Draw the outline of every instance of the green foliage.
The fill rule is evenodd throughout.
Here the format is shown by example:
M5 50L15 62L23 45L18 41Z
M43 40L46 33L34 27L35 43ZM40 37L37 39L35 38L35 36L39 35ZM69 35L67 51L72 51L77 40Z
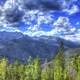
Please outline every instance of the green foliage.
M5 80L6 76L7 68L7 64L8 64L6 59L4 58L0 60L0 80Z
M65 66L64 61L64 53L63 55L64 51L64 47L63 42L61 42L60 47L58 50L58 52L53 62L54 66L54 80L64 80L64 74L63 76L64 70L64 64Z
M33 60L30 56L26 64L21 64L17 59L13 64L9 64L7 59L6 58L0 59L0 80L80 80L80 55L76 55L71 57L66 58L64 55L64 49L63 42L61 42L60 46L57 52L57 54L54 59L50 62L47 61L47 59L43 65L42 65L39 58L38 57L34 59Z
M45 64L43 68L41 76L41 80L51 80L51 69L49 65L48 64L47 60L46 59Z

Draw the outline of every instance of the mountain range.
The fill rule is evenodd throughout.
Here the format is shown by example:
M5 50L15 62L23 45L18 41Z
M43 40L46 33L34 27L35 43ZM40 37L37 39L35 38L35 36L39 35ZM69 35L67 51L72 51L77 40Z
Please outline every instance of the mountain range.
M61 38L53 36L42 36L38 37L34 36L36 37L31 37L27 35L23 35L22 33L18 32L8 32L2 31L4 32L0 32L0 57L7 57L9 61L10 62L14 62L15 59L17 59L21 61L22 62L26 62L28 59L30 55L32 58L39 57L43 63L45 60L45 59L52 60L50 59L54 58L60 45L60 41L63 41L65 49L65 51L71 48L73 49L78 48L80 47L80 44L71 42L72 41L65 40Z

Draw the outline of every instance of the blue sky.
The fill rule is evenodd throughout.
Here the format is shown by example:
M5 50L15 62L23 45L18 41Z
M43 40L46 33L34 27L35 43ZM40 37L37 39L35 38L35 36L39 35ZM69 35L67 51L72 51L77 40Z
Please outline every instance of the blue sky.
M42 35L53 36L57 36L70 40L74 39L75 35L76 37L77 38L73 41L78 41L80 40L79 35L80 37L80 0L69 0L67 3L67 0L35 0L35 4L33 0L5 0L7 1L3 0L0 0L0 31L17 32L22 32L20 33L26 34L30 36L38 36Z

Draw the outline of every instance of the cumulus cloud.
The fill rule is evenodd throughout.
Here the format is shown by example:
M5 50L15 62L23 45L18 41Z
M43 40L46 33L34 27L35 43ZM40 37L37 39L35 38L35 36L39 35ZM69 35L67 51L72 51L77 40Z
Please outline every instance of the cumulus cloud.
M10 27L16 27L14 26L18 27L17 24L19 24L20 21L24 21L26 25L26 23L29 25L31 25L31 21L32 23L33 19L38 26L42 23L40 22L45 22L46 24L51 22L51 20L49 19L52 19L48 17L50 16L47 17L45 13L49 12L48 13L50 12L48 11L54 10L52 11L57 10L55 11L61 10L65 8L66 8L67 2L66 0L34 0L36 1L32 0L6 0L4 5L1 5L0 8L0 23L3 23L0 25L6 24L6 26L8 26L13 25ZM38 21L35 20L36 18L37 20Z
M54 27L56 31L66 33L71 33L75 31L76 30L75 27L72 26L70 22L68 17L63 17L61 16L57 19L58 20L53 23L53 29Z
M68 13L70 15L74 14L80 11L78 6L76 5L71 5L73 6L69 9L64 9L63 11Z
M36 11L38 11L37 13L37 15L40 10L39 8L38 8L39 9L34 11L33 9L34 7L32 5L36 6L34 5L36 5L40 7L41 4L36 4L41 2L38 1L40 0L36 0L35 2L32 0L16 0L18 1L12 0L7 0L3 6L0 6L0 23L5 24L13 24L13 28L15 23L19 23L19 21L24 21L25 23L26 19L28 20L27 23L29 23L35 16L35 20L37 16L35 15ZM25 10L24 6L28 6L30 7L26 9ZM32 10L30 9L29 8L32 7ZM41 19L40 17L39 21ZM46 1L41 1L44 2ZM55 0L53 0L53 1L54 1ZM50 5L50 2L49 3ZM47 3L46 2L46 4L47 4ZM30 5L31 6L29 6L29 5ZM43 7L42 6L42 8L43 8ZM32 12L31 13L31 11L32 11ZM33 16L34 16L34 17L33 18ZM29 22L29 20L30 20L30 21ZM17 26L16 25L16 27L17 27ZM35 8L35 9L36 9L36 8Z
M35 11L32 10L28 12L27 12L25 16L24 14L23 21L24 21L26 25L27 23L30 27L27 29L30 30L34 31L38 30L38 31L43 29L41 28L45 28L40 25L43 24L52 24L54 20L51 16L53 16L48 13L44 13L38 10L33 10Z
M66 4L64 5L64 1L66 3L66 1L64 0L34 0L36 1L30 0L7 0L3 6L2 7L3 9L1 10L4 10L4 13L7 12L5 15L9 15L6 17L10 16L9 17L10 20L9 21L11 20L12 22L16 21L15 19L14 21L14 17L18 17L17 18L17 19L21 17L22 17L22 12L21 11L25 12L24 13L28 11L29 10L35 10L33 9L38 10L42 10L46 11L53 10L63 10L61 9L65 8ZM17 14L18 11L19 17ZM11 17L13 17L13 18L10 18ZM13 13L15 14L12 14ZM12 20L12 19L13 19L13 20Z
M47 32L41 29L38 29L37 26L31 27L30 26L29 31L24 32L24 34L27 34L33 36L42 36L40 35L52 36L57 35L55 36L67 35L71 35L75 33L76 32L76 28L72 26L71 25L71 24L68 18L66 17L60 16L55 22L54 20L52 27L53 25L52 29L53 28L51 31L47 31Z
M59 36L63 34L64 35L70 34L71 35L73 33L75 33L76 29L75 27L71 26L71 24L68 18L66 17L62 17L62 16L60 17L55 21L54 22L53 15L50 14L50 11L64 11L64 10L70 14L76 13L79 9L78 6L74 5L70 8L72 9L66 9L68 5L69 1L68 3L67 0L34 0L36 1L32 0L7 0L4 5L0 5L0 31L7 31L14 32L12 31L23 32L17 28L19 27L18 25L20 21L21 23L21 21L25 23L25 25L27 25L26 27L28 26L28 29L26 28L27 29L25 32L22 33L25 34L32 36L39 36L43 35L52 36L54 35ZM43 29L44 25L42 28L41 24L50 24L50 27L52 27L52 30L50 31L45 32ZM65 37L66 39L69 38L67 35L67 38ZM76 35L77 37L77 34Z

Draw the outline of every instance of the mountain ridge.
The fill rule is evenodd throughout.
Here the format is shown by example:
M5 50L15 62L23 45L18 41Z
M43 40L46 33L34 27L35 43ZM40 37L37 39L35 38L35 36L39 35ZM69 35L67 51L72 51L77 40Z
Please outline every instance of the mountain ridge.
M0 40L0 56L5 57L7 57L8 58L10 62L12 62L16 59L18 59L23 62L27 61L30 55L32 58L39 57L43 63L47 57L48 60L54 59L53 58L56 54L58 47L59 49L60 43L59 41L62 40L64 44L64 46L66 50L72 47L73 48L75 48L80 47L80 45L74 43L69 41L67 41L63 39L55 37L51 38L47 37L48 38L40 37L42 38L38 37L34 37L36 38L30 37L28 35L24 35L20 33L12 33L12 34L8 32L4 32L2 34L4 33L4 36L1 36L1 33L0 31L0 37L1 37ZM8 34L6 37L6 33ZM7 38L4 38L5 37Z

